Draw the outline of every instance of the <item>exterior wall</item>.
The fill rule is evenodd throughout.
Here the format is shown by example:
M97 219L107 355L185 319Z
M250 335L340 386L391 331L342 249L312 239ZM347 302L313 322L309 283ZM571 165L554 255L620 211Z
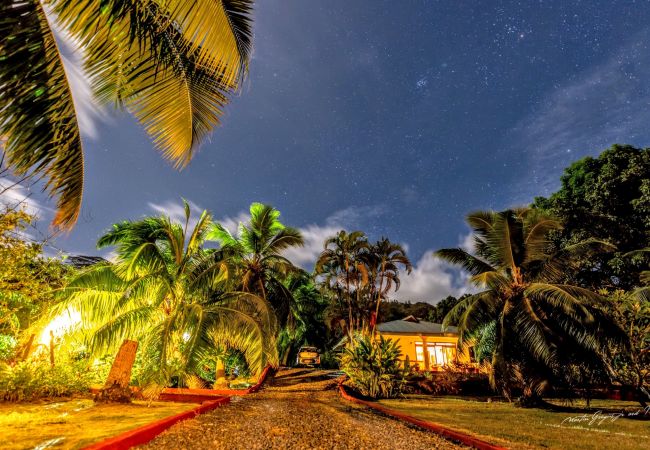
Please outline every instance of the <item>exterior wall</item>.
M395 340L400 347L402 354L402 362L408 356L411 366L418 364L420 370L429 370L434 371L443 369L433 366L428 368L427 353L424 354L424 362L417 360L416 345L417 342L422 342L425 349L427 344L440 343L453 344L455 349L458 339L457 335L450 334L431 334L421 335L401 333L380 333L385 338ZM461 352L456 349L456 362L464 364L470 364L471 362L468 350L466 349Z

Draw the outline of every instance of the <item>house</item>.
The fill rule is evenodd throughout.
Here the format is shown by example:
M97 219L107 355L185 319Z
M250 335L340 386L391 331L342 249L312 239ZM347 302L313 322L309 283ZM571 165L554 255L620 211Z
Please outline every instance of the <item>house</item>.
M410 316L402 319L378 324L377 329L381 336L397 341L401 349L403 361L407 356L411 366L417 365L419 370L434 371L441 371L446 366L453 364L473 364L470 348L460 352L457 348L458 336L457 327L448 327L444 332L441 324L429 322Z

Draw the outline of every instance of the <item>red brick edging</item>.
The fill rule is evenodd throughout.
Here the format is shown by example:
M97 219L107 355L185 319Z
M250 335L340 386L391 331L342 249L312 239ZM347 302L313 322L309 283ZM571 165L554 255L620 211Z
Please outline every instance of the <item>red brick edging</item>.
M436 433L446 438L480 450L506 450L506 448L498 446L476 438L467 434L447 427L439 424L419 419L381 405L375 402L368 401L357 398L349 394L346 390L343 384L339 384L339 391L342 397L347 400L370 408L397 419L407 422Z
M158 420L154 422L106 439L86 447L82 450L127 450L135 446L145 444L173 425L183 420L190 419L230 402L230 395L243 395L257 392L265 381L272 367L266 366L255 385L245 390L221 390L199 389L179 389L165 388L159 399L166 401L176 401L203 402L200 406L178 414Z
M128 431L121 434L104 440L86 447L82 450L126 450L138 445L145 444L164 431L180 421L193 418L200 414L210 411L220 406L230 402L230 397L223 397L218 399L205 402L199 406L190 410L168 417L164 418L143 426Z

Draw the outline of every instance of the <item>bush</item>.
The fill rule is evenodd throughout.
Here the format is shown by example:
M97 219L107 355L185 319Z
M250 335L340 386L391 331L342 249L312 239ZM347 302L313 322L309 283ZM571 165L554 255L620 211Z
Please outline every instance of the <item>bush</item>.
M321 354L320 364L320 368L325 369L340 369L340 359L339 355L336 351L332 350L328 350Z
M471 373L463 364L447 366L442 372L416 372L412 373L407 376L407 385L405 389L410 393L440 395L475 395L480 396L492 394L487 375L482 373Z
M341 357L341 368L349 377L353 385L362 395L372 398L392 398L400 395L405 382L403 369L399 360L401 353L396 342L380 336L378 340L364 335L346 348Z
M0 400L13 402L34 400L39 398L71 396L75 394L88 394L90 386L96 379L95 374L91 370L87 361L72 361L52 367L46 362L38 359L18 363L14 366L4 363L0 363Z

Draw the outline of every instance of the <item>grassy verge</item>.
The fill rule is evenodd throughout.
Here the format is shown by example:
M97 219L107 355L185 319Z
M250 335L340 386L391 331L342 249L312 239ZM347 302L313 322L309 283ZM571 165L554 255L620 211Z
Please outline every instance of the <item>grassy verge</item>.
M635 450L641 448L650 448L650 421L608 417L603 417L591 423L594 414L600 409L604 410L637 409L643 414L638 405L631 402L600 400L592 401L592 409L588 412L554 412L536 409L522 409L508 403L488 403L448 397L410 396L406 399L382 400L381 404L418 418L441 424L465 432L492 443L515 449L536 449L540 448L563 449ZM575 417L583 415L591 417L580 420ZM583 405L573 404L578 407ZM568 418L574 418L571 422Z
M69 401L37 404L33 403L25 404L0 403L0 437L4 438L0 446L4 449L18 449L35 448L78 449L103 439L172 415L194 408L196 404L161 402L153 402L149 407L147 402L137 401L130 405L95 405L91 399L77 399Z

